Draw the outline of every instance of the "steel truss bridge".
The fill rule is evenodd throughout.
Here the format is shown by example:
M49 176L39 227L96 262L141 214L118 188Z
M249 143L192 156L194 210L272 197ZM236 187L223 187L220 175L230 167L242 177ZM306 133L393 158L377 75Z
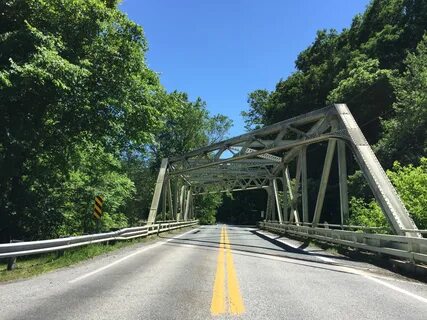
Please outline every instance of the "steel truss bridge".
M421 232L417 228L361 131L346 104L336 104L331 106L270 125L254 131L177 156L162 160L149 213L148 223L154 223L159 212L179 221L193 218L195 214L194 203L197 196L212 192L230 192L263 189L267 192L266 221L274 221L279 225L292 225L303 230L319 227L327 187L334 155L337 151L340 209L340 221L343 226L349 215L346 152L351 151L394 233L401 236L413 238L422 238ZM327 141L327 147L314 212L309 215L308 197L307 146Z

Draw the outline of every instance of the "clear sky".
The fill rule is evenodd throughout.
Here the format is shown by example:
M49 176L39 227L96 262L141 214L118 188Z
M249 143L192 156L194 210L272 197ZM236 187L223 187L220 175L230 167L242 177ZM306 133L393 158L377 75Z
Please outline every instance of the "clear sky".
M276 84L281 78L286 79L294 70L294 63L298 54L315 40L316 30L333 28L339 31L350 26L353 16L364 11L370 0L194 0L123 0L120 8L133 20L143 26L149 46L147 59L149 67L160 74L161 82L168 91L177 90L187 92L191 100L200 97L207 102L208 108L212 114L221 113L230 117L234 123L230 137L244 132L244 123L240 114L242 110L248 109L247 98L248 93L256 89L264 89L273 90Z

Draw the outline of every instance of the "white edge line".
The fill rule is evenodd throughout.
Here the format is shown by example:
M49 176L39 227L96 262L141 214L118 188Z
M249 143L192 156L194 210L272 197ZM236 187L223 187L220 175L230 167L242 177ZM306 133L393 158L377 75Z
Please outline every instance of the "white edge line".
M391 289L409 296L420 301L420 302L427 303L427 298L422 297L416 294L410 292L404 289L400 288L382 280L376 278L363 273L361 275L368 279L378 283Z
M169 239L165 241L158 242L151 245L145 247L137 251L122 258L102 267L69 281L70 284L72 284L91 276L103 271L111 267L132 257L150 249L155 248L162 245L175 239L183 236L189 233L194 231L196 229L193 229L186 232Z
M391 289L409 296L422 302L427 303L427 298L417 295L406 290L393 285L385 281L379 279L375 277L369 275L362 271L356 270L349 266L343 266L344 268L349 269L354 273L362 276L370 280L387 287ZM304 251L310 254L315 256L320 259L326 262L335 262L334 260L316 255L315 253L311 253L310 251L306 251L305 249L301 249ZM275 240L280 241L294 248L297 248L283 240L279 240L277 239ZM261 233L264 235L268 237L268 235L264 233ZM396 279L391 279L394 280ZM410 283L412 282L407 282Z

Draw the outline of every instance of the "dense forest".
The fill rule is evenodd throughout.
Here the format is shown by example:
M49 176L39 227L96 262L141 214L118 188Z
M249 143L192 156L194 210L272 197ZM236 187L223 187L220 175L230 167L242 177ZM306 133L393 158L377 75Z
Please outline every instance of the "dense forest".
M373 0L364 13L355 17L350 27L339 33L335 30L320 30L312 44L298 55L295 64L296 71L286 79L278 82L274 91L257 90L249 94L250 109L243 114L248 129L266 125L320 108L332 103L346 103L349 107L370 144L374 146L375 151L382 165L388 170L388 174L418 227L427 229L427 164L426 154L427 146L427 0ZM374 226L385 226L386 222L369 189L357 168L353 165L350 179L351 205L350 223ZM316 148L309 156L311 160L311 182L318 185L321 167L317 164L323 162L324 148ZM336 222L337 189L331 186L326 206L326 220ZM237 195L236 201L243 195Z
M34 239L92 232L131 225L146 217L155 180L155 172L162 157L172 154L179 154L222 138L231 125L230 119L220 115L210 115L203 100L190 101L185 93L179 92L168 93L161 85L157 74L148 68L145 59L147 45L142 28L130 20L117 7L119 1L103 0L11 0L0 2L0 150L0 242L16 239ZM94 197L97 193L105 196L104 214L100 224L95 223L92 214ZM206 208L217 202L206 198Z
M157 73L148 68L145 57L148 47L142 28L120 11L117 0L10 0L0 2L0 176L0 243L15 239L35 239L93 232L136 224L147 217L158 166L163 157L182 153L224 138L231 125L231 120L222 115L210 115L202 98L191 102L184 92L168 92L162 87ZM243 113L248 130L269 124L337 102L347 103L396 187L419 228L427 228L427 160L425 156L427 145L427 2L423 0L373 0L364 13L355 17L350 27L340 32L333 30L319 30L313 43L297 57L294 73L278 82L274 91L257 90L249 94L249 110ZM252 223L260 218L259 213L265 205L265 193L255 191L250 193L237 193L232 196L210 195L197 199L197 212L203 223L214 223L218 207L218 220L236 223ZM378 226L385 225L385 220L357 169L354 165L350 179L351 195L351 223ZM309 155L310 183L317 185L324 149L321 145ZM92 217L93 197L102 193L105 199L103 219L97 224ZM333 222L336 203L333 185L326 202L326 220Z

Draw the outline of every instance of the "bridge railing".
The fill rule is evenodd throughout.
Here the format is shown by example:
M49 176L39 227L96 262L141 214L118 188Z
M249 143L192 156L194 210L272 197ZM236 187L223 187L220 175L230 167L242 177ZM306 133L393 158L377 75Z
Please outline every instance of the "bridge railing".
M198 224L198 220L190 220L192 221L171 222L154 224L137 227L126 228L111 232L54 239L46 240L20 242L12 243L0 244L0 259L5 258L14 258L18 257L66 250L86 245L111 241L124 240L128 240L168 231L180 228L189 227Z
M305 226L301 226L290 224L281 224L274 222L259 222L260 228L280 234L285 234L314 239L346 246L396 257L412 261L412 262L427 264L427 238L419 238L395 235L362 232Z

